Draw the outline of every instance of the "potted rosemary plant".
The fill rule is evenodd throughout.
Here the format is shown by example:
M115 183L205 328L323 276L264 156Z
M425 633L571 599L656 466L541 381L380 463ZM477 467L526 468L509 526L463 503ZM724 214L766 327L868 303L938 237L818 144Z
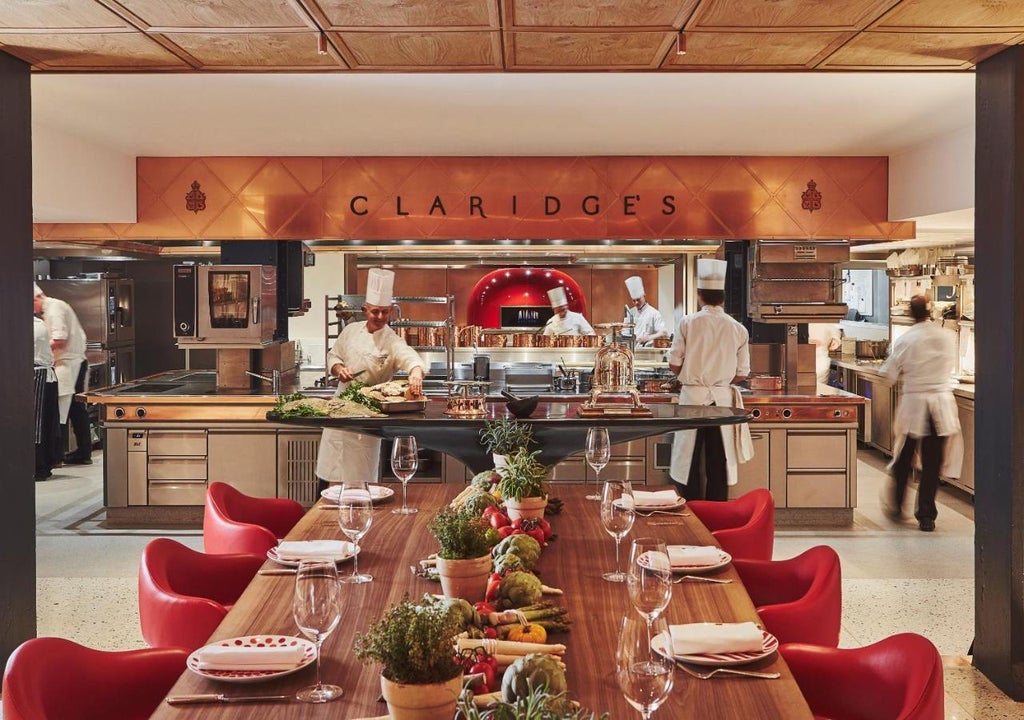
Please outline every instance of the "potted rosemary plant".
M406 597L402 602L389 608L365 633L357 634L355 640L355 655L363 662L380 663L382 695L388 704L389 717L395 720L430 720L453 716L462 685L462 669L453 659L453 644L461 627L457 617L442 605L417 605Z
M436 569L441 581L443 596L451 598L461 598L473 603L484 600L488 578L492 570L492 564L487 533L489 526L469 507L456 508L444 507L429 521L428 528L441 546L437 554Z
M531 425L511 418L500 418L494 421L485 421L480 433L482 443L492 455L497 472L502 475L507 456L522 448L527 448L534 442Z
M498 484L498 489L504 501L508 516L513 520L520 518L539 518L543 516L547 501L547 480L549 468L537 460L539 451L530 452L525 448L520 448L508 457L504 473Z

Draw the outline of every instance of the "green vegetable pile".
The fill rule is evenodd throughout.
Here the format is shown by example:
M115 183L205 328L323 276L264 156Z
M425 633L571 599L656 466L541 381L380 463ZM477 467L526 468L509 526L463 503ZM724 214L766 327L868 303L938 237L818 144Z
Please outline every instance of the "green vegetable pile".
M360 392L362 388L366 387L366 384L357 380L352 380L346 387L337 397L340 399L353 401L363 405L379 413L383 410L381 403L375 399L365 395Z
M280 396L273 410L276 415L282 418L307 417L326 417L327 413L322 402L309 402L316 399L309 398L297 392L288 395Z

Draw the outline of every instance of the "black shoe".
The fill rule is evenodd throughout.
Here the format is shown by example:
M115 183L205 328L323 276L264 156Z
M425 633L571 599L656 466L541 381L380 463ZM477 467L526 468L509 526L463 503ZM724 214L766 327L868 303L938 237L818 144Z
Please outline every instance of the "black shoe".
M64 459L64 465L91 465L93 461L90 457L84 457L66 456Z
M926 532L931 532L935 530L935 521L928 519L924 519L919 521L919 530Z

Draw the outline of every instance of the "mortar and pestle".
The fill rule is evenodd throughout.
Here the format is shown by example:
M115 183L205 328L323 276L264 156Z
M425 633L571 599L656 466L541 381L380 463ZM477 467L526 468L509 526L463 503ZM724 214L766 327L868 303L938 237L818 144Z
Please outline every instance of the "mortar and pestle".
M537 395L524 398L514 395L502 389L501 394L507 399L506 406L511 414L518 419L524 419L530 417L537 407L540 398Z

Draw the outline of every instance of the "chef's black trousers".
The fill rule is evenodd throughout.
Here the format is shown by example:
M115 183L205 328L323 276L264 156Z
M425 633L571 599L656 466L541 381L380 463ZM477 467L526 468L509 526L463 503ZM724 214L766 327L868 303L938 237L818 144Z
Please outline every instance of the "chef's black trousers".
M687 500L705 500L726 501L728 497L728 478L727 461L720 427L697 427L693 454L691 461L687 484L681 488L682 494Z
M73 462L91 459L92 443L90 419L86 403L73 399L68 413L68 421L74 433L76 442L76 450L67 459ZM88 362L83 360L81 364L75 386L75 394L84 392L88 368ZM65 450L68 446L67 439L67 425L63 429L64 436L62 446Z
M920 448L922 470L919 483L917 505L915 516L918 521L935 521L937 514L935 502L941 465L947 437L938 436L934 422L929 415L928 435L918 438L907 435L901 452L893 466L893 476L895 483L895 492L894 503L897 510L902 508L908 482L912 469L916 451Z

